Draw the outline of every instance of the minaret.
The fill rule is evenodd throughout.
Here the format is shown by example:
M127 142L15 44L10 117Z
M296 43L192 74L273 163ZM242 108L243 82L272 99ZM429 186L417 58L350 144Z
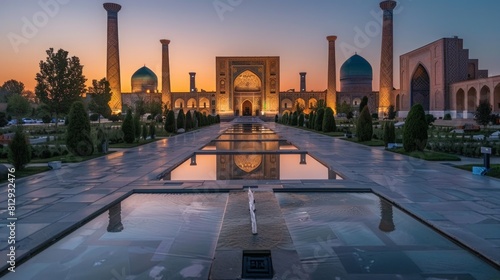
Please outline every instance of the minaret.
M393 100L392 96L393 88L393 11L397 4L396 1L391 0L381 1L380 6L383 11L383 20L382 43L381 52L380 75L379 105L378 111L379 117L383 117L388 110L388 108Z
M113 113L118 113L122 110L121 87L120 73L119 50L118 27L118 13L122 7L118 4L112 3L104 3L103 6L107 13L108 20L107 25L107 68L106 77L110 85L112 93L111 99L109 104Z
M336 114L336 59L335 42L338 36L328 36L327 39L329 44L328 51L328 74L327 83L326 106L332 108Z
M300 77L300 92L306 92L306 75L307 73L305 72L301 72L299 73Z
M190 78L190 92L195 92L197 91L195 83L195 79L196 73L194 72L189 72Z
M173 107L171 101L171 94L170 79L169 56L169 47L170 40L163 39L160 41L162 45L162 103L167 105L167 109L169 109Z

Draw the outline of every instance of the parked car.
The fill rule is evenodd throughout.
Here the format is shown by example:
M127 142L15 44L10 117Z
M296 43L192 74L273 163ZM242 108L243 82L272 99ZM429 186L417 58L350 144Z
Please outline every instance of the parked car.
M37 122L33 119L29 118L23 118L22 121L24 124L30 124L35 123Z
M7 124L8 126L12 125L16 125L18 121L16 120L18 119L14 119L10 120Z

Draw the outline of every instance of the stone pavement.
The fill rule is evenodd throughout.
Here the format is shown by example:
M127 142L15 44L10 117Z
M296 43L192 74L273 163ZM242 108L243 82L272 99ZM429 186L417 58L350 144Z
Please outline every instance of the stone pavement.
M301 149L305 150L343 176L345 180L246 181L197 181L176 183L155 180L159 174L188 158L193 151L200 148L228 128L233 123L222 123L124 151L119 151L104 157L76 164L64 164L63 168L16 180L16 202L17 232L16 236L17 258L42 248L46 242L61 236L106 210L110 205L136 191L148 192L169 189L240 189L249 185L258 185L260 189L285 188L341 188L370 189L417 217L481 254L500 266L500 179L476 176L441 163L427 162L392 153L379 148L373 148L314 133L274 123L265 124ZM8 229L6 225L7 183L0 186L1 223L0 228L0 262L6 264ZM2 265L2 271L8 266Z

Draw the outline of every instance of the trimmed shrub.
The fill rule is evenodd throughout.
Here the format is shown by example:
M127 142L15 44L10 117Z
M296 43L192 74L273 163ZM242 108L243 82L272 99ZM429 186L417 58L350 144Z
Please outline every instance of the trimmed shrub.
M446 115L445 113L443 120L452 120L451 114L447 113Z
M317 131L322 131L323 121L325 110L324 108L321 108L317 110L314 126L314 129Z
M94 113L92 114L91 114L89 118L91 122L92 121L98 121L99 117L99 114L95 113Z
M287 125L288 123L288 112L286 112L282 117L282 124Z
M372 140L373 132L372 117L371 117L368 106L365 106L361 112L357 123L357 129L356 127L357 132L358 142L363 142Z
M109 116L108 119L109 120L113 122L117 122L122 120L122 119L121 115L113 114Z
M279 117L277 113L275 116L275 120L274 118L275 123L278 123Z
M428 135L427 134L428 125L425 116L425 112L421 104L415 104L411 109L407 116L403 131L403 147L406 152L420 151L424 150L427 144Z
M127 143L133 143L135 139L135 132L134 121L132 115L132 111L129 109L122 124L123 140Z
M177 118L177 129L186 129L185 122L185 115L183 109L180 109Z
M8 147L9 147L8 154L9 162L13 165L16 170L22 170L25 166L27 164L31 161L31 146L28 144L29 142L26 135L23 131L23 126L18 126L16 130L13 138Z
M164 127L166 131L170 133L174 133L176 131L175 126L175 116L173 110L169 110L166 116L165 126Z
M303 113L302 112L299 116L298 121L298 125L299 127L303 127L304 125L304 121L305 117Z
M99 153L107 153L108 138L109 138L106 132L100 127L99 127L97 131L97 136L96 134L97 140L97 149Z
M336 131L336 126L333 109L332 109L329 107L328 106L325 110L324 117L323 115L322 131L325 132L332 132Z
M425 119L427 123L427 125L431 125L436 119L432 114L426 114L425 117Z
M395 127L393 122L385 122L383 128L383 138L385 146L386 148L388 145L388 143L395 143L396 138L395 131Z
M390 105L388 109L388 119L391 120L395 119L397 114L397 111L396 113L394 105Z
M310 112L308 121L307 126L307 128L312 129L314 128L315 115L314 112Z
M68 126L66 132L66 145L69 151L73 154L79 156L88 156L93 154L94 150L93 141L92 142L90 121L87 113L82 102L78 101L72 104L69 114L66 119L68 120Z
M214 117L216 117L216 123L220 123L221 122L220 119L220 115L218 114Z

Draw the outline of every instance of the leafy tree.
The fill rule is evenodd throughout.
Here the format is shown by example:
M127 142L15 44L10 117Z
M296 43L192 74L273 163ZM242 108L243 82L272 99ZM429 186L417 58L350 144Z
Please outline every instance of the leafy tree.
M323 115L322 131L325 132L332 132L336 131L336 126L333 109L329 107L328 106L325 110L324 117Z
M154 120L154 118L155 118L162 113L162 103L154 99L147 102L146 101L145 107L146 111L150 113Z
M24 85L23 83L13 79L6 81L0 88L0 92L2 96L2 101L7 102L10 97L16 95L21 95L24 90Z
M142 136L143 140L146 140L148 136L147 124L143 124L142 129Z
M362 112L363 108L368 105L368 97L366 96L364 96L361 101L360 105L359 106L359 112Z
M315 121L314 128L316 131L321 131L323 126L323 122L324 114L325 110L324 107L322 107L317 110Z
M488 100L482 100L476 110L474 115L476 123L480 125L483 125L486 129L486 125L490 122L491 118L492 107Z
M9 161L14 167L17 170L22 170L25 166L27 164L31 161L31 146L27 143L29 142L26 135L23 131L23 127L20 125L18 125L15 132L14 136L12 140L9 144L9 151L8 155Z
M83 102L79 101L72 104L68 118L68 122L69 121L66 133L66 145L69 151L75 155L80 156L88 156L94 153L94 149L91 136L91 127L89 118L86 110L85 110Z
M338 105L337 106L337 111L339 114L343 114L348 115L350 112L351 114L352 109L350 104L348 104L344 101L342 104Z
M397 111L396 113L394 105L390 105L388 109L388 119L391 120L395 119L396 117Z
M428 127L427 122L425 118L425 112L421 104L415 104L410 110L406 119L403 131L403 147L406 152L420 151L424 150L427 144L428 135L427 132Z
M47 55L46 61L40 61L40 72L36 74L36 79L37 83L35 89L35 94L41 102L47 105L51 113L55 114L56 120L59 115L67 113L73 102L80 101L83 93L85 93L85 85L86 79L83 74L83 65L80 65L80 59L74 56L68 59L68 52L61 49L54 53L53 47L46 51ZM57 129L57 121L56 123L56 131Z
M358 142L362 142L369 141L372 139L373 134L373 130L372 119L368 106L364 106L363 110L362 110L358 119L356 130L357 132Z
M91 97L91 100L89 104L89 110L97 114L98 114L98 121L100 124L100 117L101 115L108 119L112 111L109 105L112 95L110 85L106 78L103 78L99 81L95 80L92 81L92 87L88 87L88 93Z
M31 112L31 106L26 98L20 95L15 94L17 95L12 95L8 100L7 109L7 113L8 113L19 118L19 119L24 116Z
M165 126L165 130L170 133L174 133L176 129L175 128L175 115L173 110L169 110L166 117Z
M143 116L146 112L146 101L140 96L139 95L137 101L135 101L134 106L134 115L136 115Z
M177 120L177 129L185 129L185 115L183 109L180 109L178 113ZM206 126L206 121L205 124Z
M296 111L298 116L299 115L305 110L305 104L301 103L297 100L295 103L295 113Z
M141 136L141 129L140 116L138 114L134 114L133 116L134 134L136 140L139 141Z
M132 115L132 110L128 109L124 120L121 128L123 132L124 136L123 137L125 143L133 143L135 139L135 132L134 121Z
M389 122L385 122L383 128L383 138L385 147L387 147L389 143L394 143L396 139L395 132L395 127L394 122L390 121Z

